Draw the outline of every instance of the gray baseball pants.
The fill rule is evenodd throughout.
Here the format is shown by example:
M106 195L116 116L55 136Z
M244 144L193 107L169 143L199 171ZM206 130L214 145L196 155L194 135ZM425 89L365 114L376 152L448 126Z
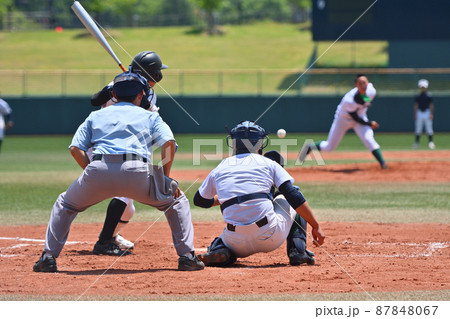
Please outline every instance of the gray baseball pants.
M369 126L361 124L350 118L341 117L341 116L335 114L335 118L329 132L327 140L320 143L320 151L326 152L335 150L338 145L347 131L352 128L358 136L369 151L373 151L380 148L379 144L375 141L373 129ZM366 116L364 120L368 120Z
M78 213L106 199L118 196L128 197L163 211L167 219L172 232L173 242L178 255L184 255L194 250L193 239L194 234L189 203L184 193L175 200L172 196L163 200L158 200L151 198L151 181L154 177L150 173L148 164L138 160L124 161L122 155L106 155L100 160L91 162L77 180L73 182L65 192L60 194L53 207L46 234L44 251L56 257L60 254L68 237L71 224Z

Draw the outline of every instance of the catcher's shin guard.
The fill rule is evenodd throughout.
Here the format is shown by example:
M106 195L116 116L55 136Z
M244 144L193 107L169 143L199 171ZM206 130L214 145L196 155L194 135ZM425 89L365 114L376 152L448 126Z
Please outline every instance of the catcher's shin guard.
M301 216L297 215L287 238L287 252L289 259L290 265L299 265L305 263L309 265L314 265L315 261L313 257L315 255L306 249L306 235L307 223Z
M232 265L237 259L236 257L228 247L227 248L221 238L216 237L208 248L207 253L199 255L198 258L207 266L220 267L224 267Z

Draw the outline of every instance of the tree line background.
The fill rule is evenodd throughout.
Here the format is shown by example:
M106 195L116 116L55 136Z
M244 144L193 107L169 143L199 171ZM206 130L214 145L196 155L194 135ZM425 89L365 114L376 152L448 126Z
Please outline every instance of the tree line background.
M245 24L260 20L271 20L279 22L296 23L309 21L312 4L310 0L107 0L79 0L92 17L106 27L134 27L157 26L194 26L197 31L206 31L211 34L220 33L219 24ZM13 31L52 28L58 27L69 28L77 28L82 26L70 8L74 0L0 0L0 26L3 31Z

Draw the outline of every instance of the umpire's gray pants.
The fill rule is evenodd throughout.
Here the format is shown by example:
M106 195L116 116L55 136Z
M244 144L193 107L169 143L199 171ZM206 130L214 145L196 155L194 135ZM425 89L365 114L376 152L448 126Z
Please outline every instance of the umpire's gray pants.
M173 242L178 255L183 255L194 250L193 239L193 228L189 203L184 194L176 199L172 197L159 201L150 197L151 177L148 165L141 161L123 161L122 155L105 155L103 159L91 162L77 180L70 185L66 192L60 194L53 207L47 230L44 251L58 258L68 237L71 224L78 213L106 199L118 196L128 197L153 207L164 212L172 232Z

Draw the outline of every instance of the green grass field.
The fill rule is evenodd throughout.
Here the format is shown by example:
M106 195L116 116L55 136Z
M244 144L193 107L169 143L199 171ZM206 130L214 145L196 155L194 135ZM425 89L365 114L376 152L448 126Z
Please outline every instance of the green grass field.
M190 27L162 27L108 30L115 41L108 37L111 46L121 61L126 65L136 53L145 50L153 50L159 53L168 66L176 70L245 69L298 69L306 66L312 53L314 45L308 24L281 24L267 21L246 25L232 25L223 27L224 35L211 37L201 34L193 34ZM0 42L2 46L0 53L0 69L47 70L76 69L114 69L114 62L92 36L84 29L79 28L57 33L52 30L44 30L24 32L0 32ZM319 65L351 66L352 52L356 53L354 59L359 66L383 67L387 65L386 41L369 41L356 44L345 42L335 44L320 61ZM321 42L317 52L319 56L329 47L331 43Z
M326 52L317 62L316 67L387 67L388 58L386 50L387 42L382 41L354 42L338 42L329 49L332 43L326 42L314 43L308 25L300 24L283 24L271 22L260 22L255 24L224 26L225 35L212 37L201 34L193 34L190 27L163 27L107 30L115 40L108 37L108 41L116 54L125 66L129 65L134 55L143 50L154 50L170 68L164 71L165 76L161 85L171 94L270 94L281 93L287 88L286 83L292 84L291 77L299 77L299 70L305 69L310 65L315 45L317 44L317 58ZM71 95L90 94L93 87L102 86L120 70L114 61L86 30L79 28L57 33L52 30L44 30L25 32L0 32L0 43L2 47L0 54L0 87L3 95ZM24 77L17 70L23 70L28 73ZM322 89L314 86L314 92L322 92ZM289 94L298 94L294 88ZM158 94L166 94L160 89Z
M71 140L71 136L24 137L20 136L6 136L0 158L0 225L41 224L47 223L51 208L58 195L66 190L82 171L71 157L67 148ZM450 183L406 183L386 181L381 183L367 182L355 184L351 183L339 183L339 187L326 182L311 182L303 183L296 181L321 220L334 221L399 222L429 222L446 223L450 222L450 205L448 198ZM384 150L409 150L411 146L411 134L377 134L377 140ZM80 223L103 222L108 201L104 201L79 215L75 221ZM192 141L197 138L210 138L223 139L223 135L178 135L179 157L184 157L192 152ZM144 221L156 220L160 216L159 212L136 202L137 212L133 220ZM193 207L193 219L197 221L221 220L220 209L203 210ZM347 134L337 151L365 150L358 138L353 134ZM181 187L191 201L202 180L195 183L182 182ZM317 140L325 138L326 134L289 134L289 138L297 139L301 146L306 138ZM440 149L450 149L450 134L437 133L435 139ZM174 162L173 169L190 169L194 167L191 159L184 158ZM219 161L202 161L200 166L195 166L196 169L213 169ZM290 151L298 152L299 148L291 146ZM228 150L224 142L224 152ZM344 163L349 161L335 161L339 163Z

